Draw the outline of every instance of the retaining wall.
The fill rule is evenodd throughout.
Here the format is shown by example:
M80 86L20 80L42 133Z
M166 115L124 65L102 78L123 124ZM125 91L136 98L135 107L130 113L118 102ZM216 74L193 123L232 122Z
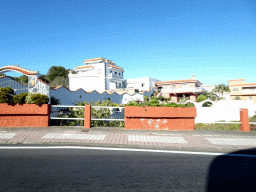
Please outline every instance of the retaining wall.
M49 127L50 113L51 109L49 104L44 104L40 106L33 104L12 104L0 103L0 127Z

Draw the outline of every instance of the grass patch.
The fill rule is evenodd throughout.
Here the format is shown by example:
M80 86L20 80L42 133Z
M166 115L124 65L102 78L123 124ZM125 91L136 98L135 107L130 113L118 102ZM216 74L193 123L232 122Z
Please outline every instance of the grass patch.
M222 130L240 130L240 124L227 124L229 123L225 124L211 123L203 124L205 123L199 123L195 124L194 128L197 129L205 129ZM249 122L256 122L256 115L253 115L255 116L249 118ZM250 130L252 131L256 131L256 124L254 125L250 125ZM220 121L215 121L218 122L225 122L225 120L218 120ZM239 121L229 121L232 122L241 122Z
M206 124L202 123L199 123L195 124L194 128L197 129L206 129L221 130L240 130L240 124L218 124L212 123Z

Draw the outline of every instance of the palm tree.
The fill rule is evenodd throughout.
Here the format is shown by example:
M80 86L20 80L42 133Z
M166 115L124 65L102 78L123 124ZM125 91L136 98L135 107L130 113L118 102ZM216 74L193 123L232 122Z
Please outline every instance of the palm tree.
M207 98L208 99L212 100L212 101L216 100L217 95L212 91L208 92L206 89L204 92L203 90L203 96L204 94Z
M223 97L223 93L225 92L229 92L232 91L228 88L230 87L223 84L220 84L216 86L213 90L213 92L221 92L222 93L222 97Z

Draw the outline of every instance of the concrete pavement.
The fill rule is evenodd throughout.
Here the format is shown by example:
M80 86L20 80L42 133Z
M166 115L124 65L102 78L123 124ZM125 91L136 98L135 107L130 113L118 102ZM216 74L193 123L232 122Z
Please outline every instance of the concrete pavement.
M217 130L206 130L184 131L168 131L160 130L162 131L142 130L125 130L124 128L110 127L93 127L90 129L84 129L79 126L74 127L56 126L45 128L0 128L0 145L70 145L93 146L118 147L150 149L183 150L189 151L212 152L231 152L242 149L256 148L256 132L253 131L249 132Z

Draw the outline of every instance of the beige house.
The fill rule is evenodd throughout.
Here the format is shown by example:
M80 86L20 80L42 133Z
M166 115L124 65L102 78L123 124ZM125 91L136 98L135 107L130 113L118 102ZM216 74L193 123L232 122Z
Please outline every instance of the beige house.
M176 102L180 102L178 101L183 98L183 93L188 100L196 101L197 97L201 94L202 94L204 89L200 86L203 85L199 80L196 80L194 75L193 74L192 79L184 80L165 81L159 82L155 82L155 86L162 91L162 96L166 98L172 98L170 99Z
M239 96L241 100L253 100L255 104L256 102L256 83L245 83L245 79L234 79L236 80L231 80L227 81L230 89L231 90L230 94L230 98L232 101L235 97Z

